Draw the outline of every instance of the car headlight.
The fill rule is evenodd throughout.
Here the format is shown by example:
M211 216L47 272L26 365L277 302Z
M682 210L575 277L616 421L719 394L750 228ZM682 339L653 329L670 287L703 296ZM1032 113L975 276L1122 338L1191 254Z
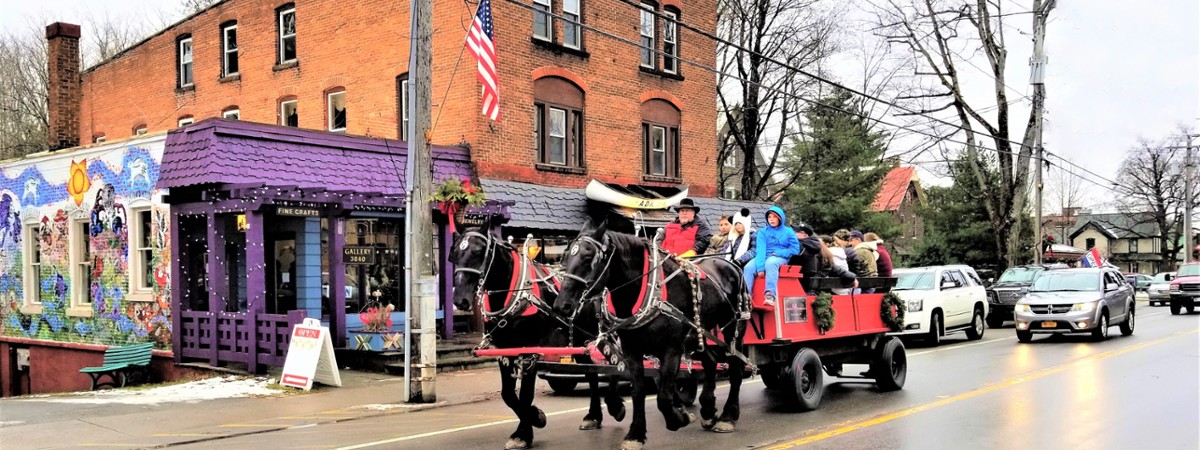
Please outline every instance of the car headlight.
M1097 302L1088 302L1086 303L1079 303L1073 305L1071 311L1076 312L1090 312L1095 310Z
M1180 292L1180 286L1177 284L1172 284L1169 289L1170 292Z
M907 312L917 312L923 310L923 299L917 299L913 300L909 300L907 303Z
M1025 312L1027 313L1032 312L1030 305L1024 304L1020 304L1016 306L1016 310L1020 312Z

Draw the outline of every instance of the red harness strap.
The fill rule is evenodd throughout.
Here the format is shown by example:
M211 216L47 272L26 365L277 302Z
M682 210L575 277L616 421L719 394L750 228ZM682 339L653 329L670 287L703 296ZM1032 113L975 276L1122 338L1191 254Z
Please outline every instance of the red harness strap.
M645 304L648 294L650 275L650 256L648 250L645 254L641 287L637 299L629 315L637 314ZM616 316L617 312L613 303L611 293L608 293L606 297L606 303L609 313ZM665 281L661 287L661 293L660 298L665 299L667 292ZM660 265L658 269L660 278L664 278L664 272Z
M510 305L517 290L521 275L518 270L514 270L510 284L503 306L506 307ZM534 305L529 304L521 314L522 317L529 316L537 314L538 310ZM538 282L533 282L531 294L540 298L542 293ZM529 274L532 279L536 279L538 274L533 264L529 264ZM515 264L520 255L515 251L511 251L512 257Z

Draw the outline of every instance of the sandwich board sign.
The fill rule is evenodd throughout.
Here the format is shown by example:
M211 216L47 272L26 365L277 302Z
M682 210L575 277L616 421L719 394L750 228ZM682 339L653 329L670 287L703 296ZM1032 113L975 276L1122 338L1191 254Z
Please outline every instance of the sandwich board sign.
M341 381L328 328L321 325L317 318L307 318L301 323L296 325L293 330L281 378L280 384L306 390L310 390L314 382L340 387Z

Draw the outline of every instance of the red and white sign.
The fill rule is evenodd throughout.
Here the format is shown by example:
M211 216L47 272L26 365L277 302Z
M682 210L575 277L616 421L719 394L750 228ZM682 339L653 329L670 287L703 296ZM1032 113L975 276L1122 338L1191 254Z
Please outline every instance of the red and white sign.
M320 321L314 318L306 318L302 323L295 326L292 333L280 383L286 386L309 390L314 382L340 387L341 381L328 328L321 325Z

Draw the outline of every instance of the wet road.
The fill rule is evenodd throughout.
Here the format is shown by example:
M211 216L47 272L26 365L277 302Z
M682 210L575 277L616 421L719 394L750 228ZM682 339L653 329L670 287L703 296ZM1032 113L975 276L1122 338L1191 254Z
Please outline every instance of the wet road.
M735 448L886 448L909 449L970 448L1109 448L1200 449L1200 315L1172 316L1163 308L1141 307L1135 335L1122 338L1114 326L1110 340L1096 343L1088 337L1038 337L1030 344L1017 344L1012 328L989 329L982 341L969 342L957 334L937 349L910 345L908 382L902 391L881 394L870 384L828 380L821 408L801 414L763 389L760 379L751 379L743 389L742 414L737 433L720 435L702 431L697 423L677 432L667 432L653 402L648 400L648 448L728 449ZM508 409L498 400L488 402L230 438L193 445L187 448L383 448L500 449L515 426ZM606 417L603 430L587 432L575 430L588 405L586 397L543 395L535 402L549 415L549 425L535 435L535 448L616 448L628 426ZM718 401L722 403L727 387L718 388Z

